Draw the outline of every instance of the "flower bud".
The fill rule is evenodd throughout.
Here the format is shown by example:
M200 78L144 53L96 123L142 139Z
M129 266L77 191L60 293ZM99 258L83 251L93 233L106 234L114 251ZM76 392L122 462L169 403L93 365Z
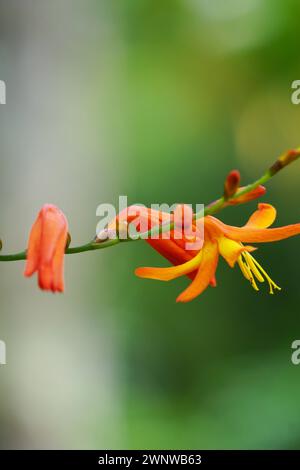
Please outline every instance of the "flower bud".
M38 273L38 282L41 289L46 290L50 290L53 292L64 292L64 262L65 248L67 243L68 231L68 223L66 218L62 211L54 205L50 204L45 204L40 211L30 231L24 276L29 277L36 272Z
M226 200L233 196L236 192L238 189L240 181L240 174L238 170L232 170L227 176L227 177L224 184L224 199Z
M258 198L262 196L266 193L266 188L261 185L251 191L240 196L235 197L235 198L228 201L227 204L230 205L237 205L248 202L254 199ZM240 187L239 190L241 191L246 187Z
M292 149L286 152L278 158L274 164L273 164L269 170L269 172L272 176L276 174L279 171L300 157L300 148L297 149Z

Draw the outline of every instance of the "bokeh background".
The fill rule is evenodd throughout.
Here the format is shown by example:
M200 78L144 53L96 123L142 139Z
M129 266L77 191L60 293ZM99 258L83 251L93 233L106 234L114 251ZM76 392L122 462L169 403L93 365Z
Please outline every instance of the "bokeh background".
M300 107L291 104L291 82L300 78L299 45L299 22L300 6L298 0L89 0L0 0L0 77L7 85L7 105L0 105L1 172L0 177L0 229L4 254L24 249L29 230L41 205L48 201L60 206L68 216L73 244L84 243L95 234L97 205L103 202L117 204L119 195L127 195L129 203L208 203L221 193L226 172L239 167L245 184L259 176L283 150L300 145ZM135 266L167 264L148 245L139 242L66 258L66 294L52 295L39 291L35 279L23 279L24 262L0 263L0 338L7 344L7 365L0 367L0 444L2 448L159 448L236 448L300 448L300 368L291 363L291 342L300 337L299 302L299 237L278 243L260 246L257 258L283 289L279 295L269 296L265 285L257 294L236 269L220 263L217 289L210 289L192 303L177 306L174 299L189 281L181 278L169 284L137 279L133 274ZM299 221L299 165L295 165L273 179L263 200L277 205L280 225ZM242 224L257 205L255 201L243 207L226 209L220 216L227 223Z

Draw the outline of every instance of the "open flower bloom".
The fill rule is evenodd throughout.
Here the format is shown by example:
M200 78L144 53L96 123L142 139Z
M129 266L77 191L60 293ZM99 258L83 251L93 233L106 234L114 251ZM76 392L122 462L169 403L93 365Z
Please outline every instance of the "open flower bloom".
M64 290L64 256L68 233L68 223L66 217L60 209L53 205L49 204L45 204L40 211L37 218L32 227L30 234L27 252L27 257L24 275L28 277L38 271L38 282L41 289L61 292Z
M185 239L177 240L171 235L170 240L145 240L175 266L164 268L144 267L136 269L136 275L140 277L168 281L184 275L189 276L192 280L191 284L177 297L177 302L187 302L200 295L209 285L216 286L215 274L220 254L226 260L230 267L234 267L237 262L243 274L255 290L259 290L258 285L266 280L269 286L269 291L272 295L275 289L281 290L279 286L273 281L251 254L256 248L247 243L273 242L291 237L300 233L300 223L277 228L268 228L274 221L276 217L276 211L274 207L268 204L262 203L258 205L258 210L253 213L246 224L242 227L229 226L212 216L204 216L204 245L197 251L185 250ZM196 226L200 221L195 221Z

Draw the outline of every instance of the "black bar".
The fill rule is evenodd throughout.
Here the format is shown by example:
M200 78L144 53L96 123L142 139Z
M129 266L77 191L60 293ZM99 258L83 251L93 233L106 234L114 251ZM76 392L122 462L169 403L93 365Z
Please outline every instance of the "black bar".
M37 464L39 468L60 466L61 467L82 467L87 468L92 467L96 467L100 468L107 465L113 466L115 465L121 468L135 468L139 465L158 466L163 465L176 466L180 465L191 466L198 468L217 465L220 467L226 465L233 467L238 466L242 468L246 466L254 466L259 465L285 468L289 464L298 465L300 458L300 451L295 450L203 450L117 450L7 450L0 450L0 468L9 468L16 466L19 468L23 468L27 465L33 466Z

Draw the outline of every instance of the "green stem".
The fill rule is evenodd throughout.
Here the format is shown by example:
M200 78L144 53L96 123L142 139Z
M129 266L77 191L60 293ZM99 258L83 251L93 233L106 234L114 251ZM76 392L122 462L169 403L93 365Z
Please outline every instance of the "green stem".
M101 243L97 243L93 240L86 244L74 247L67 248L65 252L67 254L73 254L101 249L107 248L108 247L119 243L124 240L116 239L107 240ZM0 261L11 261L26 260L26 251L25 251L14 254L4 255L0 255Z
M117 239L111 239L104 241L101 243L97 243L93 240L87 244L75 247L69 248L66 249L66 254L72 254L101 249L103 249L116 244L120 243L121 239L115 238ZM0 259L1 261L1 256Z
M1 255L0 257L0 261L10 261L25 260L26 258L26 251L25 251L14 254L5 255Z

